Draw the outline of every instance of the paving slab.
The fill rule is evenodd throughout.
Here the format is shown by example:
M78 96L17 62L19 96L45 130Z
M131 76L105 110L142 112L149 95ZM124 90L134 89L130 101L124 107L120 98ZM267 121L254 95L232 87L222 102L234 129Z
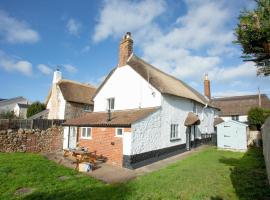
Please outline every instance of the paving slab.
M126 182L137 177L137 176L141 176L151 172L159 170L168 166L169 165L185 158L192 154L193 154L202 150L209 147L208 145L203 145L199 147L183 153L172 156L145 166L138 168L134 170L123 168L111 165L104 163L99 163L98 168L90 172L83 172L83 174L90 176L109 184L120 183ZM74 161L76 160L69 158L64 158L62 153L46 153L48 154L43 154L45 157L67 167L74 169L75 169L75 165Z

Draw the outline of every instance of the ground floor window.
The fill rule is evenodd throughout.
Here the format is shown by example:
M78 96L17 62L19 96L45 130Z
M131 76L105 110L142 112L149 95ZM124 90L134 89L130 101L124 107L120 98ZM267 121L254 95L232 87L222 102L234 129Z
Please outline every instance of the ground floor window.
M180 138L179 135L179 128L178 124L171 124L170 139L171 140L175 140Z
M89 127L82 127L81 130L81 138L84 139L91 139L92 137L92 129Z
M123 135L124 129L122 128L116 128L116 136L118 137L122 137Z

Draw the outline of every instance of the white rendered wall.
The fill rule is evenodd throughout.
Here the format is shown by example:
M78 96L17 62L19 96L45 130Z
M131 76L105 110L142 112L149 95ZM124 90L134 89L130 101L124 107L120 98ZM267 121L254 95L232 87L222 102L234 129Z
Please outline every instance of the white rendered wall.
M150 151L164 148L178 145L186 143L186 133L187 129L184 125L184 122L189 112L193 112L194 101L183 98L164 95L163 97L162 106L159 110L144 119L132 124L131 156L132 155ZM214 133L213 121L214 123L214 109L210 108L205 108L200 104L196 103L197 109L196 109L200 119L201 119L201 124L197 128L197 133L196 138L201 138L201 133ZM181 140L170 141L170 128L171 124L178 124L179 128L178 132ZM192 134L192 141L193 139L193 132Z
M54 86L53 85L52 93L48 102L46 108L49 109L48 119L65 119L65 111L66 101L63 96L61 91L58 85Z
M247 122L248 120L248 116L246 115L239 115L239 120L237 121L242 122ZM221 117L224 121L228 121L232 120L232 117L231 116L223 116Z
M107 107L107 99L113 97L115 98L115 110L119 110L139 108L152 107L161 106L161 96L160 92L148 84L148 82L129 66L128 66L118 67L106 83L102 88L94 99L94 112L99 111L106 111Z

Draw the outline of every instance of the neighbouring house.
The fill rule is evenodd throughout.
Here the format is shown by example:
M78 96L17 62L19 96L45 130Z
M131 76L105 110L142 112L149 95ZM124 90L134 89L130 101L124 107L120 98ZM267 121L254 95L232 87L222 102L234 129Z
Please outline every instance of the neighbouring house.
M29 104L32 104L25 98L20 96L18 97L8 99L4 99L0 101L0 112L14 112L14 113L17 117L21 117L25 118L27 116L23 114L27 112L27 108Z
M31 104L25 104L17 103L14 108L14 115L19 118L26 119L27 117L27 110L30 105Z
M78 118L67 120L64 124L64 141L63 148L74 148L78 145L96 153L107 157L109 163L115 165L128 168L134 168L167 156L185 151L195 146L204 140L208 136L214 132L214 118L217 114L218 110L211 105L208 98L198 92L182 81L170 75L165 73L133 54L133 41L130 33L127 33L121 41L119 51L119 63L117 67L112 70L103 82L98 88L93 98L94 102L94 112L90 113ZM210 95L210 84L205 83L205 89Z
M212 99L211 103L213 105L221 110L219 115L224 121L233 120L239 121L242 122L247 122L248 112L251 108L256 107L260 107L266 109L270 109L270 101L267 96L268 95L262 94L260 95L251 95L239 96L235 96L220 98L216 98Z
M230 121L225 121L216 125L217 129L217 147L219 148L231 150L236 150L245 151L247 150L248 142L249 129L247 124L243 123L233 120L228 120Z
M44 112L48 119L70 119L78 117L82 115L87 112L93 112L93 104L92 98L96 90L97 89L89 84L85 84L69 80L62 79L62 73L57 69L54 73L52 85L45 103L46 105L47 112ZM40 115L36 115L37 118L44 118L44 116Z

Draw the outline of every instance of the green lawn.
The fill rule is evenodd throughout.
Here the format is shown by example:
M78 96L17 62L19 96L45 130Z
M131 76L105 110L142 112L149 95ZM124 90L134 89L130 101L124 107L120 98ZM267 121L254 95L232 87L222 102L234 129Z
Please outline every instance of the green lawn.
M94 179L76 172L76 171L63 167L36 154L12 153L0 153L0 199L22 199L26 200L35 199L61 199L65 200L86 199L177 199L195 199L199 200L208 199L215 200L254 199L270 199L270 191L267 180L261 149L252 149L245 153L239 153L223 151L218 151L214 148L209 148L186 158L159 171L143 176L124 184L112 185L105 184ZM14 194L17 189L25 187L35 189L32 194L25 196L19 196ZM58 180L62 176L66 176L71 178L64 180Z

